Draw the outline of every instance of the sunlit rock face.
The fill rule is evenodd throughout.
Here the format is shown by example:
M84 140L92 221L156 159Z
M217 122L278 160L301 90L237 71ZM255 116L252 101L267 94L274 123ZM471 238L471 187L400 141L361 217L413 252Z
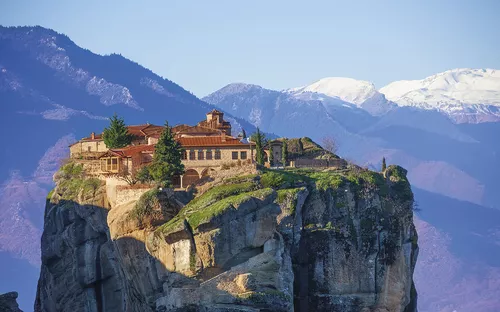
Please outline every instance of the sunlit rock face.
M47 205L42 243L42 265L35 308L39 311L386 311L416 312L416 295L412 277L418 252L417 239L412 219L413 197L403 168L391 166L382 174L368 171L312 174L273 172L262 172L216 182L201 190L195 199L184 205L173 191L152 189L137 200L118 206L109 206L103 184L87 184L76 192L64 182L65 177L56 175L57 186Z

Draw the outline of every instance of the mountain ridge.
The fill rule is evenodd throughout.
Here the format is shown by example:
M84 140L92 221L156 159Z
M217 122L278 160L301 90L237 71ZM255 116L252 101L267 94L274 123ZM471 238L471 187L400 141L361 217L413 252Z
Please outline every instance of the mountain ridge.
M413 107L424 110L435 110L449 118L455 123L476 123L500 121L500 70L485 68L487 69L457 68L438 73L419 80L401 80L392 82L378 90L371 81L360 80L344 77L326 77L306 85L284 89L279 92L294 96L300 99L308 98L335 104L358 107L375 116L382 116L397 107ZM234 92L234 88L264 88L254 84L237 83L227 85L219 90L230 89ZM209 98L213 93L204 97Z

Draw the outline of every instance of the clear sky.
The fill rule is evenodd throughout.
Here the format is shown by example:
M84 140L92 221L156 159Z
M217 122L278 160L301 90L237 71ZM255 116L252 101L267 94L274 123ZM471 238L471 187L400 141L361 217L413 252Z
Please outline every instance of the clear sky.
M328 76L340 76L372 81L379 88L392 81L404 79L419 79L444 70L462 67L500 69L500 1L494 0L394 0L340 1L216 0L191 1L187 0L136 1L122 0L0 0L0 24L5 26L40 25L68 35L77 44L99 54L119 53L177 83L199 96L204 96L232 82L244 82L258 84L270 89L281 89L303 85Z

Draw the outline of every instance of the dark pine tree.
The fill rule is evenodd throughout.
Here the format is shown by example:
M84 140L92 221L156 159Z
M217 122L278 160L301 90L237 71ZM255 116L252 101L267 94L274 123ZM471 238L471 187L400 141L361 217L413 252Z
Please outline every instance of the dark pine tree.
M247 135L245 130L243 128L242 130L242 134L243 138L247 138Z
M382 171L383 173L386 169L386 161L385 157L383 157L382 162Z
M182 174L184 171L184 166L181 160L181 146L173 137L169 124L166 121L165 125L165 129L162 133L155 147L155 152L153 157L153 161L149 168L152 179L160 185L167 187L171 187L171 181L173 176Z
M116 113L110 119L110 123L109 127L104 129L103 134L103 138L104 142L108 148L119 148L124 147L131 144L132 140L132 135L128 131L123 118L118 117Z

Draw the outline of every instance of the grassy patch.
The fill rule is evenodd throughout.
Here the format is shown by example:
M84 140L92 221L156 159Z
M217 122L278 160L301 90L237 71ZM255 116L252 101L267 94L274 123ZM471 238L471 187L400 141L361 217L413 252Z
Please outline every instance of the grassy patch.
M341 186L342 186L345 181L345 179L340 175L336 173L328 172L314 172L308 175L308 176L314 180L315 180L316 186L319 190L323 190L323 191L329 188L335 189L340 187Z
M283 188L289 188L297 183L301 183L305 181L305 176L297 174L290 171L277 170L275 171L271 170L267 170L261 175L260 182L263 187L276 189Z
M253 182L256 178L259 175L255 174L249 174L247 175L232 177L224 179L224 183L229 184L233 184L247 182Z
M294 216L297 204L297 196L299 192L305 190L305 187L299 187L301 188L282 189L277 191L277 200L278 204L282 205L286 203L290 204L289 209L290 207L290 214Z
M69 200L77 200L79 193L85 198L94 196L97 189L101 186L102 182L96 178L89 178L85 176L85 173L81 164L76 164L71 162L62 166L56 175L57 189L57 193L61 195L62 199Z
M245 183L234 185L224 185L215 187L189 203L180 211L178 215L159 228L159 231L166 234L176 230L182 229L183 225L183 221L185 218L193 229L197 228L202 223L208 221L214 217L220 215L229 209L236 207L252 198L263 198L272 194L273 190L269 188L255 190L256 186L252 183Z
M236 207L249 200L253 198L258 198L262 199L272 194L273 190L268 188L263 189L251 192L236 195L225 198L188 216L187 219L189 223L193 229L197 228L201 223L208 221L214 217L220 215L229 209Z
M256 183L252 182L243 182L245 183L240 183L219 185L212 188L200 196L192 200L185 208L191 210L198 210L209 205L229 196L235 195L255 190L259 187Z

